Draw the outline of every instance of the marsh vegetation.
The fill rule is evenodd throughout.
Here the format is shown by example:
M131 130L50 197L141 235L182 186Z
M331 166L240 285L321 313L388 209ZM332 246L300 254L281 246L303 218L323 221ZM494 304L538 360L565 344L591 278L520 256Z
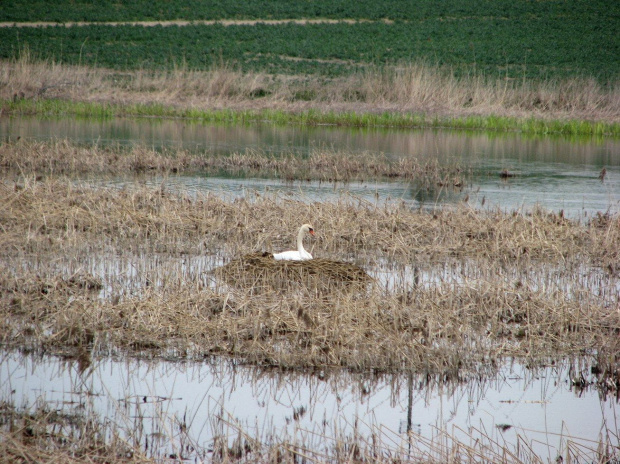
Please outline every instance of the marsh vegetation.
M338 203L305 203L283 198L260 196L230 200L211 195L184 195L146 188L104 189L52 179L24 178L2 184L2 315L2 346L51 353L75 359L123 354L151 358L197 360L214 355L229 357L253 365L283 369L331 369L344 366L352 371L381 373L416 372L438 379L469 378L484 369L494 372L504 358L517 358L531 366L544 366L552 359L589 354L595 361L598 382L591 385L605 395L618 392L618 244L620 229L617 218L601 216L584 225L541 211L530 215L479 212L466 208L431 213L394 206L380 206L352 199ZM287 248L298 223L310 215L319 235L312 244L314 257L357 263L376 279L366 287L330 286L323 280L283 281L277 273L261 274L257 280L218 281L212 272L224 263L252 252ZM230 461L261 448L261 459L272 460L271 452L297 449L276 447L266 451L235 426L228 432L250 443L243 453L228 445L220 451ZM28 420L33 436L42 439L37 427L52 427L50 412L40 411L28 419L13 411L11 423ZM15 437L5 444L13 457L24 445L45 452L31 439L25 444ZM124 447L108 440L100 452L107 456L122 455ZM372 456L374 447L360 439L345 445L359 447L360 456ZM93 454L77 447L77 457L92 458ZM63 433L62 446L78 446ZM342 450L332 456L337 461Z
M614 396L620 383L618 362L620 223L616 214L602 213L583 219L571 219L539 208L517 211L471 209L466 203L451 208L419 209L400 201L370 201L346 194L334 201L315 201L260 191L232 197L211 193L145 185L145 175L238 170L255 175L265 171L285 173L292 183L308 178L336 181L397 176L454 189L469 178L466 166L447 166L365 154L350 156L319 149L303 158L251 152L209 157L190 152L159 151L143 147L83 146L65 140L44 142L17 140L4 142L0 148L3 181L0 185L0 243L4 251L0 264L1 344L9 349L56 354L88 366L88 359L111 355L186 361L222 357L253 366L297 371L345 368L350 372L384 375L419 373L434 379L466 379L495 372L505 359L517 359L531 367L545 366L557 359L588 357L596 368L596 379L583 385ZM318 234L306 244L316 259L316 267L270 263L247 267L247 256L291 248L299 223L312 221ZM19 425L25 420L49 429L49 411L27 412L7 403L8 424L42 437L33 427ZM11 457L20 452L43 453L43 442L13 438L5 443ZM138 177L120 187L84 180L86 175L109 176L121 173ZM369 279L343 282L343 273L334 272L333 262L345 263L368 274ZM105 438L101 454L121 456L126 448ZM63 432L62 441L84 458L92 458ZM345 446L358 446L360 454L375 452L361 437ZM228 441L221 451L230 460L240 453ZM260 459L271 460L275 448L261 451ZM233 427L255 450L258 444ZM614 443L611 435L600 443Z
M359 127L426 128L449 127L468 130L517 131L532 134L551 134L614 136L620 134L619 115L620 93L616 84L603 85L590 78L577 77L556 81L495 80L473 75L456 78L450 72L422 63L374 69L342 77L320 78L309 76L274 76L270 74L242 72L224 63L202 71L181 67L168 70L127 70L122 72L39 60L26 50L18 58L8 61L0 69L1 114L16 114L94 117L172 117L204 122L298 124L311 125L324 124Z
M396 156L375 148L356 153L319 144L304 152L250 148L224 153L138 143L126 147L97 138L84 144L66 140L40 141L8 130L0 145L0 390L0 462L151 462L156 461L285 462L618 462L617 404L620 390L620 219L617 214L615 141L620 134L620 102L614 7L598 2L572 4L502 1L492 5L424 2L406 12L402 2L197 2L185 4L138 1L111 5L32 6L14 2L2 9L0 20L27 22L0 27L0 115L66 116L107 119L119 117L170 118L190 124L345 126L364 128L448 128L588 137L605 148L584 148L577 156L589 170L553 180L565 188L559 208L487 206L484 193L476 197L476 175L494 177L508 196L523 196L514 186L522 174L500 156L486 174L466 162L444 162L433 139L421 149L407 139ZM528 403L527 394L500 399L488 412L478 404L495 382L515 391L554 389L562 407L584 408L569 399L594 396L579 423L594 417L586 436L576 436L560 425L500 421L500 403ZM351 183L407 183L407 196L335 194L327 198L266 189L230 195L175 184L179 177L265 178L303 190L312 184L328 184L334 192ZM265 389L272 388L279 407L283 398L313 397L283 409L284 428L248 415L243 423L225 408L224 399L265 409ZM270 253L290 248L300 223L312 222L318 234L305 243L316 259L311 264L274 262ZM443 409L442 391L459 395L464 406L451 404L447 416L465 415L467 427L443 420L422 431L411 410ZM198 375L181 395L196 402L176 408L174 386L185 368L217 372ZM375 398L407 414L402 424L374 418L377 409L357 410ZM330 418L314 396L329 385L337 414ZM217 384L222 380L248 388L251 401ZM587 192L597 190L594 203L572 192L577 176ZM163 24L94 24L90 21L134 21L161 20ZM475 414L493 415L493 422L470 423ZM454 201L442 205L437 192L451 192ZM554 162L565 149L552 146L547 154ZM60 27L32 24L33 20L62 22ZM223 401L202 408L218 391ZM547 394L534 399L547 411ZM41 386L30 384L40 372ZM118 385L119 377L137 385Z
M180 156L175 159L141 151L87 150L65 143L31 144L19 142L2 146L4 168L19 175L2 183L3 295L4 307L11 315L3 341L9 345L76 346L102 343L102 349L150 346L161 349L176 349L200 355L216 352L237 356L255 362L281 366L337 365L362 369L423 369L439 372L506 355L538 357L553 353L612 352L617 348L618 250L620 231L618 217L601 214L584 223L540 210L525 212L480 211L465 207L432 211L413 210L400 202L378 204L346 196L335 202L310 202L260 194L230 199L211 194L205 195L136 186L122 189L96 187L40 175L94 169L116 170L142 163L137 169L180 169L202 159ZM316 284L291 291L260 291L253 285L229 286L217 281L208 270L248 254L288 248L296 226L310 219L317 225L318 237L312 244L314 257L351 262L366 269L377 281L368 289L324 294ZM124 277L116 269L128 268L134 259L160 263ZM372 157L360 159L363 171L383 172ZM202 261L198 268L180 263ZM106 263L103 277L96 269ZM432 178L427 169L421 175Z

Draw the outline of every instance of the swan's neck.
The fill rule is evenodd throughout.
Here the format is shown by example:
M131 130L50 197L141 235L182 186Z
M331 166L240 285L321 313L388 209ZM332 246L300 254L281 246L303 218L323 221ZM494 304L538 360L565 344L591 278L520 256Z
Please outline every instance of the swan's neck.
M305 253L305 249L303 245L304 232L303 229L300 229L298 233L297 242L297 250L302 254L304 254Z

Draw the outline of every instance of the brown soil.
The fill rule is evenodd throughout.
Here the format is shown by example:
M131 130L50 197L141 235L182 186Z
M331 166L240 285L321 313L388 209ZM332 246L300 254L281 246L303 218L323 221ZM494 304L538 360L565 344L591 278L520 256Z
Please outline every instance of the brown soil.
M176 26L199 25L211 25L218 24L226 26L241 25L269 24L273 25L290 23L295 24L333 24L342 23L351 24L363 22L375 22L375 21L359 19L297 19L269 20L264 19L260 20L200 20L196 21L178 20L156 21L129 21L121 22L117 21L105 22L94 22L90 21L68 22L62 23L41 21L25 22L0 22L0 27L50 27L63 26L68 27L98 25L118 26L125 25L149 27L158 26ZM390 23L393 21L387 20L381 22Z

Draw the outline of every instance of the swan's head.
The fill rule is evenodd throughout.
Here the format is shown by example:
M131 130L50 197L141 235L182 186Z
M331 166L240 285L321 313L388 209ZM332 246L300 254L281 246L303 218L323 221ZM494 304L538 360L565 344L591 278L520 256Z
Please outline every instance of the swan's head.
M315 235L314 228L309 224L303 224L301 228L302 233L308 233L311 235Z

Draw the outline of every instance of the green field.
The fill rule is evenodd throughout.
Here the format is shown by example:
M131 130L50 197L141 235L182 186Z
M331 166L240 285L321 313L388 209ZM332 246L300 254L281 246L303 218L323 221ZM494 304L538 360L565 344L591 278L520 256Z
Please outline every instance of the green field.
M570 22L617 16L620 9L618 2L577 0L571 1L557 0L535 1L513 0L441 0L418 0L406 2L401 0L360 0L353 2L349 0L318 0L310 1L288 0L242 0L238 1L220 0L202 1L139 0L133 1L114 0L84 1L50 0L29 1L3 0L0 12L0 21L53 21L57 22L78 21L121 21L186 19L191 20L322 18L341 19L384 19L418 21L438 19L460 19L467 18L511 20L517 18L563 18Z
M26 46L34 56L69 64L82 64L118 69L164 69L182 65L192 69L207 69L216 64L227 63L243 71L294 74L344 75L371 66L395 65L417 61L447 67L457 75L479 73L489 78L548 79L575 77L594 77L602 83L616 81L620 73L620 2L501 1L445 2L367 2L295 2L291 1L223 2L99 2L95 4L75 2L2 2L0 21L110 21L200 19L271 19L312 18L394 20L392 24L380 21L349 24L309 24L201 25L156 27L95 25L75 27L19 28L0 28L0 58L15 58Z

